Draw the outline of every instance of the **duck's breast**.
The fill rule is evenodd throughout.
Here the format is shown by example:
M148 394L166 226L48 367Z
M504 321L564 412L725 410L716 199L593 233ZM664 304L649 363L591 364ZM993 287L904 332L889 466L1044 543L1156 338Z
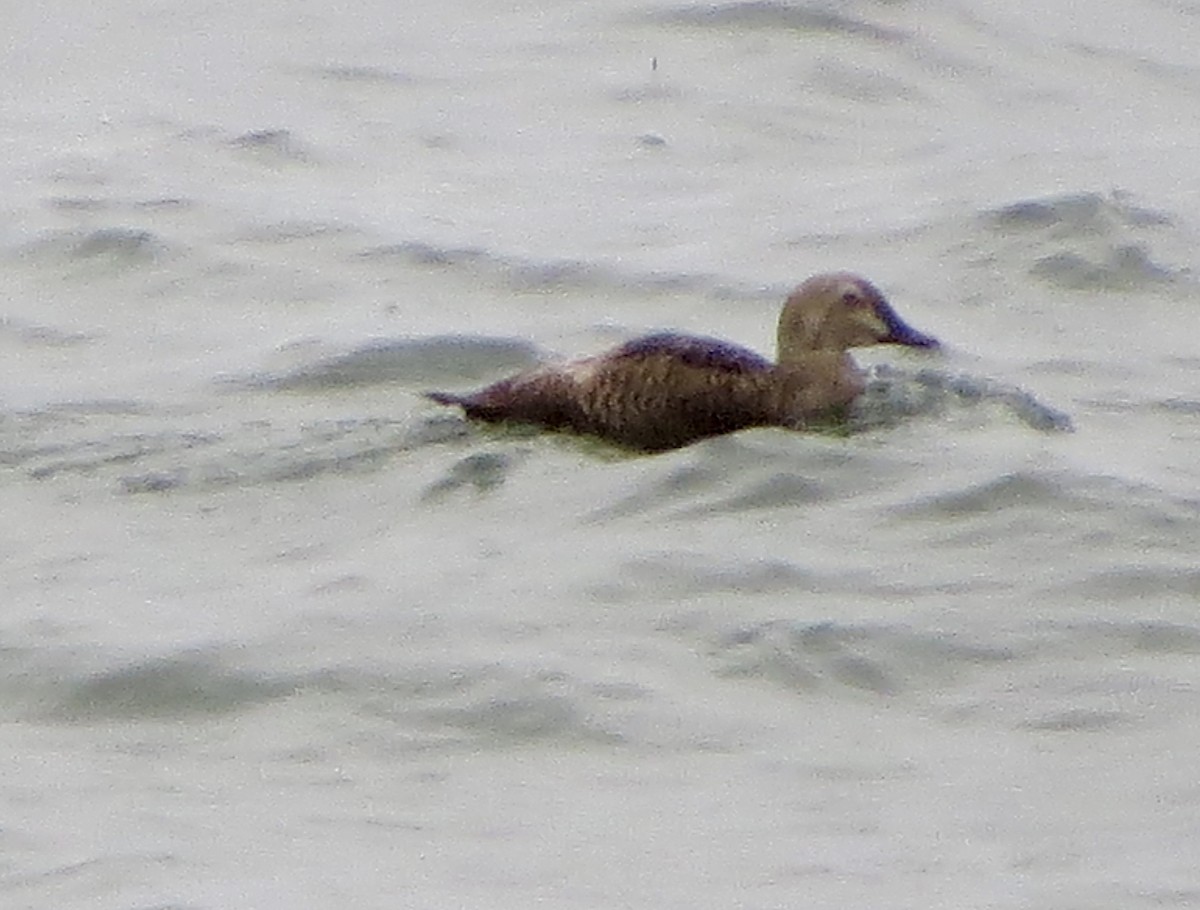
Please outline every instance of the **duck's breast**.
M865 390L865 376L848 353L818 351L810 353L802 362L778 368L776 372L783 423L793 427L803 427L813 418L827 418L843 412Z

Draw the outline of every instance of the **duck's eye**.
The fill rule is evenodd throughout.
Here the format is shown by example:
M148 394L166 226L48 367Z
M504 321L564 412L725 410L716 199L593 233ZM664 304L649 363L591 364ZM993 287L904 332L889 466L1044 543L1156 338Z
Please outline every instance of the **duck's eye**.
M866 302L863 296L857 292L852 290L848 290L843 293L842 297L842 301L847 307L856 308L864 306Z

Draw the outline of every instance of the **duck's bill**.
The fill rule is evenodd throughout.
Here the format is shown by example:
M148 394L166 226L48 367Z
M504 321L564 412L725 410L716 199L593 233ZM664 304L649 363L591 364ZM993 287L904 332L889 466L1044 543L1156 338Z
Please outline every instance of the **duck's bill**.
M877 312L886 327L887 332L885 336L880 339L881 343L890 343L923 348L938 348L940 344L937 339L913 328L906 323L888 306L877 307Z

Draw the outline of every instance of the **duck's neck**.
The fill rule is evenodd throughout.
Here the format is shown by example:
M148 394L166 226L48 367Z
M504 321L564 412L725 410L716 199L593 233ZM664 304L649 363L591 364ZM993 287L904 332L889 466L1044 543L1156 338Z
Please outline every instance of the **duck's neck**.
M795 307L790 299L781 315L777 330L777 362L782 367L799 364L818 353L842 353L845 349L844 345L837 345L835 339L827 337L825 322L818 313Z
M845 352L832 349L824 349L819 343L819 339L791 334L786 335L781 332L777 340L777 363L782 368L800 365L810 360L817 355L837 355Z

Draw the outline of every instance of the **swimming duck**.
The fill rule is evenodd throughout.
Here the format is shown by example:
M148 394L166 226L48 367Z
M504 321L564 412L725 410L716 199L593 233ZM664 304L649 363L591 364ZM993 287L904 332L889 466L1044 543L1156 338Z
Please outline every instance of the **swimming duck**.
M473 393L426 392L434 402L462 407L468 417L489 422L512 421L592 435L633 449L656 451L679 447L704 438L755 426L779 426L797 429L839 416L865 389L864 374L847 352L852 347L887 343L934 349L939 342L905 324L874 285L853 273L839 272L813 276L794 290L783 306L777 329L777 364L749 350L718 339L663 332L638 338L600 355L563 363L545 365L505 379Z

